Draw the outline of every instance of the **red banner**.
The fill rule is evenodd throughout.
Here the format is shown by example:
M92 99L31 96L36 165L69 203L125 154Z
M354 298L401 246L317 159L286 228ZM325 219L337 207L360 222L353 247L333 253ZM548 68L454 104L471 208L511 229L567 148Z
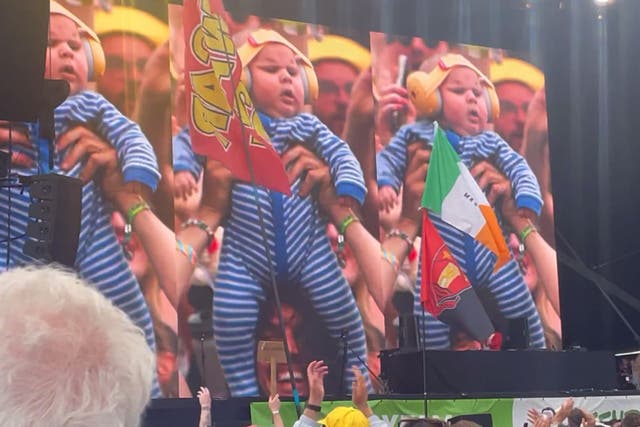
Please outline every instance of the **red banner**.
M461 269L452 254L428 216L427 210L423 209L423 213L421 262L422 263L421 300L423 308L444 323L460 328L475 340L479 341L481 345L496 349L500 347L500 336L494 333L494 328L481 302L466 275Z
M290 186L279 156L272 147L265 132L246 88L241 81L242 66L224 18L222 0L184 0L183 19L186 45L185 54L185 80L191 139L195 152L222 162L238 180L252 182L249 163L253 166L256 184L290 195Z
M461 270L453 256L431 221L425 208L423 213L422 240L422 267L421 302L425 310L437 317L445 310L451 310L456 308L461 297L462 292L472 286L466 276Z

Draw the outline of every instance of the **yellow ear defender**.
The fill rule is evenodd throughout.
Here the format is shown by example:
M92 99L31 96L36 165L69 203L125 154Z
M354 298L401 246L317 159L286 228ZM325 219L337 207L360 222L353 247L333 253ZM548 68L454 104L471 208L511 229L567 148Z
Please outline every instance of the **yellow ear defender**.
M435 67L431 72L417 71L411 73L407 78L407 88L411 102L413 103L419 116L425 116L431 119L437 118L442 113L442 99L439 88L454 67L466 67L472 69L479 76L487 104L488 120L490 122L496 119L499 115L500 110L498 97L493 85L479 69L463 56L458 54L446 54L440 59Z
M50 14L57 14L62 15L72 20L78 27L84 45L84 49L87 56L88 72L88 81L94 81L104 74L105 66L105 55L98 37L95 32L76 16L71 12L55 1L50 0Z

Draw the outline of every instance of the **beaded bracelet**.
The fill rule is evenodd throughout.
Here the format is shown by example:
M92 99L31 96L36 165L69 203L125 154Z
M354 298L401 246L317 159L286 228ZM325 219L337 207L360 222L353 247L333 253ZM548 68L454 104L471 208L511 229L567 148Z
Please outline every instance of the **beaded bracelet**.
M391 265L393 269L393 271L397 273L399 269L399 264L396 256L388 251L382 247L381 248L381 257Z
M409 248L413 248L413 240L404 232L398 229L395 228L390 230L386 237L387 238L395 237L399 238L403 240L408 244Z
M182 223L181 226L184 229L190 227L196 227L202 230L206 233L208 238L207 242L207 246L209 246L214 238L214 233L212 229L205 222L200 219L194 218L190 218Z
M135 218L142 211L150 209L149 205L143 200L140 201L128 209L127 214L127 220L125 224L124 229L123 244L127 244L131 240L133 229L132 225Z
M177 250L181 253L186 256L192 266L196 266L197 258L196 253L192 246L188 244L184 244L180 239L176 239L176 250Z
M349 209L349 213L341 223L339 227L339 232L337 241L338 243L338 251L337 255L340 266L343 269L346 265L346 261L344 257L345 233L348 226L356 222L359 222L359 218Z

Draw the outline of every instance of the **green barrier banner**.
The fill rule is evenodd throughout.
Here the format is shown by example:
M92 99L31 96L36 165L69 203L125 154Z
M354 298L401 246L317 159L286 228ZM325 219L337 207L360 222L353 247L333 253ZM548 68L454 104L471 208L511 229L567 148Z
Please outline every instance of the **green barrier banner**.
M507 426L511 425L513 399L475 399L453 400L438 400L428 401L428 416L445 420L458 415L475 414L490 414L494 426ZM423 400L408 400L394 399L392 400L370 400L370 405L375 413L382 419L388 422L390 426L396 426L402 418L422 416L423 412ZM251 404L251 412L252 422L259 427L272 425L271 413L266 402L256 402ZM283 402L280 410L285 426L291 426L297 419L293 402ZM322 409L323 416L336 406L352 406L351 401L334 401L332 402L323 402Z
M626 412L634 411L636 412L640 411L640 396L636 395L629 396L609 396L577 397L573 398L574 406L592 413L598 422L604 423L616 420L622 419ZM527 420L527 410L532 409L540 411L544 408L552 408L556 410L560 407L566 398L525 398L523 399L514 399L512 425L515 427L522 427Z

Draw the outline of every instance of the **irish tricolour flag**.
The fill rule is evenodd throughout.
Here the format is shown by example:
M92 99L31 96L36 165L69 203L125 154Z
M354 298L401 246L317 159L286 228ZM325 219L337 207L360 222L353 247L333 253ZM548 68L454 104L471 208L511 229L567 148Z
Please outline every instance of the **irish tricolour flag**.
M461 161L442 130L436 125L433 144L422 202L422 206L438 216L444 221L469 235L484 245L498 256L493 270L496 271L509 260L510 254L493 209L467 168Z

